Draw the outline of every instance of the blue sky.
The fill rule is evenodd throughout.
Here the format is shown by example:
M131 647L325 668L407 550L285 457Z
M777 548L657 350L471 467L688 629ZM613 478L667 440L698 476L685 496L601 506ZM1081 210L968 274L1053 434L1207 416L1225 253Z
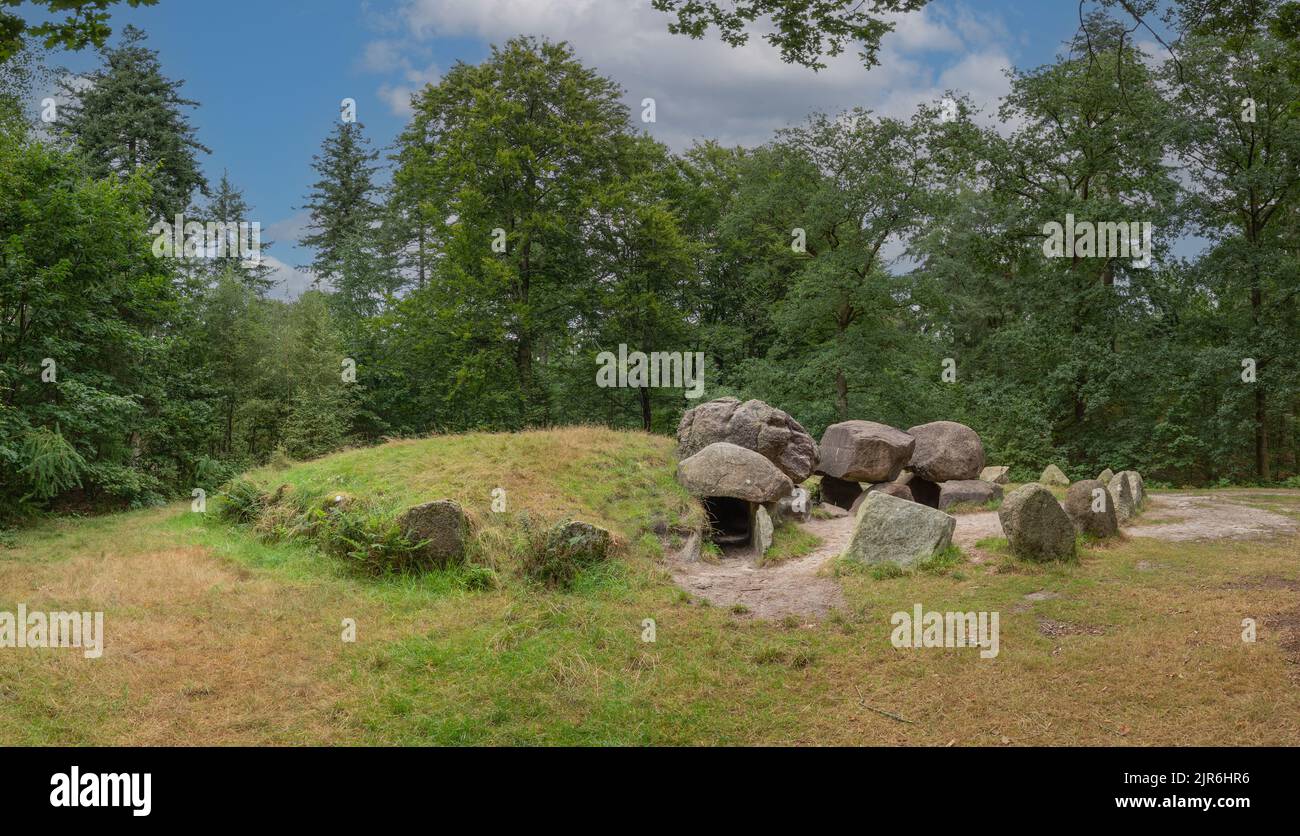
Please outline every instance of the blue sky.
M314 178L309 162L337 118L340 99L352 97L374 146L384 150L404 127L408 96L459 60L475 62L487 56L490 44L521 33L569 40L584 61L623 84L635 115L644 96L656 98L657 121L646 129L677 149L700 137L755 145L814 109L836 111L859 105L897 116L949 89L962 90L989 107L1005 89L1004 67L1045 64L1077 27L1078 3L1066 0L964 2L935 0L920 13L904 16L882 45L882 65L867 72L850 53L819 73L782 64L774 50L757 38L735 51L711 38L696 42L666 33L666 17L650 9L650 0L223 0L163 0L155 7L136 9L114 7L112 25L116 33L129 22L144 30L168 77L184 80L183 94L202 103L189 114L201 141L213 151L200 161L214 183L225 169L244 192L267 238L278 241L268 254L282 264L280 295L296 295L309 279L291 268L310 260L309 253L293 245L306 217L299 208ZM82 73L97 65L94 53L53 53L52 63Z

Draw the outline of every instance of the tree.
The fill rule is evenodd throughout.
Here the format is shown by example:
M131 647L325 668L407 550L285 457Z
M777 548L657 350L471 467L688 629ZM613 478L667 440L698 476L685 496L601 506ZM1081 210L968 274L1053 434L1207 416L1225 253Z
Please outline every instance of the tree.
M322 144L321 152L313 157L312 167L320 177L313 185L305 206L310 212L309 233L300 239L300 243L316 251L310 269L322 281L337 289L345 280L344 263L361 242L374 235L379 213L376 203L377 188L374 182L378 152L368 149L369 144L360 122L340 122Z
M104 67L89 75L87 87L66 78L61 84L72 103L61 110L59 124L89 158L92 176L126 178L140 171L152 187L150 206L152 217L172 221L173 216L186 210L196 189L207 195L207 183L197 164L195 153L210 153L198 140L181 108L198 105L178 94L183 81L172 81L163 75L156 51L143 47L145 34L133 26L126 27L118 47L104 50Z
M211 277L225 272L237 276L240 282L260 296L264 296L275 283L271 276L273 269L261 254L272 246L273 242L260 240L260 231L257 241L253 240L251 210L242 193L230 180L227 172L223 171L222 176L206 207L203 220L216 224L214 228L224 241L224 251L220 248L206 253L201 262L204 270ZM245 258L241 248L257 243L257 250L253 258Z
M787 0L733 0L725 5L719 0L652 0L653 9L676 14L676 20L668 25L672 34L685 34L696 39L702 38L711 26L717 28L723 41L734 48L747 43L749 35L745 28L762 17L775 29L763 37L781 51L782 60L817 70L825 67L821 57L840 55L847 44L857 42L864 65L869 68L878 64L877 55L881 38L895 26L882 18L881 14L913 12L925 6L930 0L806 0L792 3Z
M1237 367L1223 379L1249 401L1255 475L1264 482L1272 478L1271 426L1281 423L1284 409L1295 419L1300 347L1295 277L1300 268L1296 218L1300 208L1300 114L1293 105L1300 99L1300 82L1288 72L1285 45L1267 31L1270 20L1263 5L1249 26L1227 41L1208 31L1194 31L1187 39L1181 59L1182 73L1169 72L1177 115L1175 145L1192 180L1190 199L1198 232L1211 240L1212 248L1203 261L1203 279L1221 302L1220 323L1236 367L1246 357L1255 363L1256 380L1247 386L1236 385Z
M520 37L493 49L490 59L479 65L456 64L437 84L427 88L414 100L415 116L399 140L394 195L415 202L402 213L419 221L422 248L437 254L430 283L442 284L423 300L438 298L458 311L454 327L480 339L505 342L512 356L518 425L547 424L553 415L545 376L548 357L562 355L574 301L590 278L583 235L589 206L602 185L620 175L618 155L628 131L628 115L616 84L580 64L567 45Z
M75 51L92 45L100 48L111 34L107 24L109 16L105 9L120 0L2 0L0 6L18 7L25 2L36 7L46 7L52 12L70 12L63 20L31 25L15 14L0 10L0 64L7 60L22 48L23 38L28 35L43 39L46 49L61 46ZM125 0L132 7L156 5L157 0Z

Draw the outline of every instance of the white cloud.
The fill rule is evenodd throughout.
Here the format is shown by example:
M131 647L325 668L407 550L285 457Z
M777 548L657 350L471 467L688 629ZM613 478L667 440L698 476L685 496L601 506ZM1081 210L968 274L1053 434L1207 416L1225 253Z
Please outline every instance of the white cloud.
M968 92L978 104L990 110L1007 86L1000 69L1011 64L1002 47L1008 38L1002 25L957 6L937 12L932 5L897 18L897 29L882 40L879 66L866 70L852 47L819 72L781 62L779 52L754 32L745 48L731 49L710 32L701 41L667 33L670 16L654 11L647 0L407 0L396 15L406 28L403 55L421 54L432 39L467 36L496 44L521 33L568 41L583 62L622 84L634 119L639 119L641 99L655 98L657 122L643 127L679 151L696 139L713 138L725 143L759 144L768 140L776 129L801 121L814 109L835 113L859 105L887 115L908 116L919 102L938 99L948 87ZM361 62L403 75L385 82L378 93L396 113L409 113L409 96L422 82L437 79L431 67L418 78L410 77L421 58L393 60L396 41L391 37L367 45Z
M273 268L270 278L276 283L268 295L274 298L289 300L295 299L313 286L314 278L310 273L289 265L272 256L264 253L261 259Z

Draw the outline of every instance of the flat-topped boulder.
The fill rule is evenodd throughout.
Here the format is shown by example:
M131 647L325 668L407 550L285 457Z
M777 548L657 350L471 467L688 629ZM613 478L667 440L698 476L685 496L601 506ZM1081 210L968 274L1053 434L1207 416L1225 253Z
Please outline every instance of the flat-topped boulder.
M867 493L857 512L855 528L852 538L844 553L846 558L871 564L893 563L903 567L909 567L927 559L951 544L956 522L955 518L940 511L881 492L875 491Z
M689 458L714 443L727 442L758 453L766 458L795 483L802 482L811 475L817 463L817 446L811 435L787 413L758 400L750 400L743 403L733 397L724 397L700 405L686 411L680 420L677 433L679 459Z
M1040 561L1073 559L1076 554L1076 534L1073 521L1048 489L1041 484L1031 483L1017 488L1005 497L997 513L1012 554L1025 559Z
M1064 507L1079 533L1101 538L1113 537L1118 532L1118 521L1115 502L1107 486L1099 480L1080 480L1069 487L1065 498Z
M909 466L919 476L932 482L977 479L985 465L985 455L981 440L976 432L967 426L951 421L938 421L908 428L907 433L916 439Z
M940 492L937 509L942 510L960 503L980 505L1002 498L1003 490L1001 486L987 481L978 480L951 480L939 484Z
M828 426L819 445L819 458L817 472L845 480L870 483L889 482L897 478L910 459L915 445L915 439L902 431L884 424L862 420L851 420Z
M1039 478L1038 482L1043 485L1061 487L1068 487L1070 480L1062 470L1055 464L1049 464L1044 470Z
M729 497L757 503L773 502L791 493L793 486L791 480L768 459L755 451L727 442L716 442L678 463L677 479L691 495L698 498L713 497Z

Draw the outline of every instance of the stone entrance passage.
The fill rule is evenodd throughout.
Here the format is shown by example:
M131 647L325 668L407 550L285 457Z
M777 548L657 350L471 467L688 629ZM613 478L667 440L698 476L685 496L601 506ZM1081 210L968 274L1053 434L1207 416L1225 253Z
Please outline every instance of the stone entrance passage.
M710 527L712 541L719 545L745 546L750 543L752 530L750 503L741 499L729 497L704 497L703 501Z

